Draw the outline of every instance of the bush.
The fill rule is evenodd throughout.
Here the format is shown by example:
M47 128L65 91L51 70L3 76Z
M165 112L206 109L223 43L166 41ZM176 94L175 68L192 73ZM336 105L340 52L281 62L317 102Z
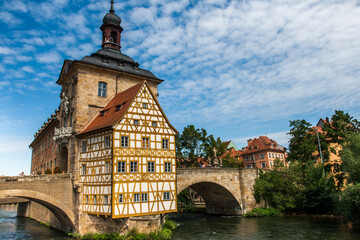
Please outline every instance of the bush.
M62 173L62 172L59 166L56 166L54 169L53 173L56 174Z
M355 225L360 226L360 183L359 183L355 185L350 185L340 194L340 198L337 211L344 216L347 221L352 221Z
M45 170L45 174L52 174L51 170L49 168Z
M281 214L281 211L278 210L273 208L256 208L251 211L252 212L247 213L244 215L242 216L248 218L252 217L256 217L273 216L277 216Z

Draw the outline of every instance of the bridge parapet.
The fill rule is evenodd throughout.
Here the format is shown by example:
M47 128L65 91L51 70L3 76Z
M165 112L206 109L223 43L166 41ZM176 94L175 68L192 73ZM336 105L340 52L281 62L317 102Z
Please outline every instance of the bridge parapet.
M34 175L16 176L9 176L1 177L0 179L0 183L5 182L19 182L26 181L24 182L33 181L48 181L52 179L63 179L70 178L71 176L71 174L50 174L46 175Z

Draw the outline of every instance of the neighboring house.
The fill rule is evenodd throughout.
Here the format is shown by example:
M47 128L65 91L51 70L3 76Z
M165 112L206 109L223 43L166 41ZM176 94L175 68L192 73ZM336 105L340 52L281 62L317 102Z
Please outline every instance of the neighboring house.
M235 144L232 140L228 141L225 141L226 145L226 147L225 147L227 151L231 151L233 148L236 152L237 151L239 150Z
M330 143L329 148L329 159L323 159L324 163L327 164L331 164L331 171L334 175L335 179L335 184L338 185L339 181L338 177L344 174L340 170L342 162L340 155L340 152L342 149L341 145L337 143ZM331 123L328 118L324 119L320 118L316 126L311 127L320 134L325 134L325 138L326 136L326 132L322 131L325 124ZM317 151L313 154L320 155L318 154L319 152ZM320 157L318 161L321 161ZM330 139L332 138L328 139L326 140L332 140Z
M65 60L59 78L56 83L61 86L61 102L59 108L56 112L35 135L34 140L30 145L32 151L31 174L42 174L47 168L52 169L56 166L60 167L63 172L71 174L72 181L79 194L81 211L85 213L116 218L172 212L176 212L176 193L175 130L168 121L157 100L158 93L157 86L164 82L149 71L140 68L138 63L128 56L121 53L121 34L123 30L120 17L114 14L113 1L110 10L103 19L101 28L102 34L102 42L101 49L94 53L79 60Z
M274 160L278 159L286 165L286 148L280 145L274 140L270 139L266 136L261 136L258 138L250 139L247 141L248 145L241 151L240 155L243 160L245 168L252 168L254 167L268 169L272 169L274 166Z

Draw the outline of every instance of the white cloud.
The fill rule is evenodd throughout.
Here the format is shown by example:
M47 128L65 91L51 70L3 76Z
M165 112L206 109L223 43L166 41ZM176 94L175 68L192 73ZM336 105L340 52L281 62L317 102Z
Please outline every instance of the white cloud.
M55 51L51 51L51 52L44 53L36 55L36 59L39 63L43 63L48 64L57 63L61 62L62 58L60 54L59 53Z
M14 50L8 47L1 47L0 45L0 54L7 55L14 54Z
M5 9L13 11L18 12L26 13L28 11L27 6L23 1L17 0L12 0L10 1L6 1L4 5L4 7Z
M14 16L14 15L8 12L4 11L0 12L0 20L6 23L7 25L8 23L8 26L12 27L20 24L21 22L22 24L22 21Z

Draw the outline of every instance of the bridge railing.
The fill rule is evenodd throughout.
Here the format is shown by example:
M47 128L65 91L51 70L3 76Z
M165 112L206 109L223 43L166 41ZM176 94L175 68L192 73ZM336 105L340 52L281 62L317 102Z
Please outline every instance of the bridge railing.
M10 176L0 177L0 181L1 183L8 182L27 181L43 180L56 179L70 178L71 176L71 174L65 173L63 174L57 174L39 175L34 175L16 176Z

